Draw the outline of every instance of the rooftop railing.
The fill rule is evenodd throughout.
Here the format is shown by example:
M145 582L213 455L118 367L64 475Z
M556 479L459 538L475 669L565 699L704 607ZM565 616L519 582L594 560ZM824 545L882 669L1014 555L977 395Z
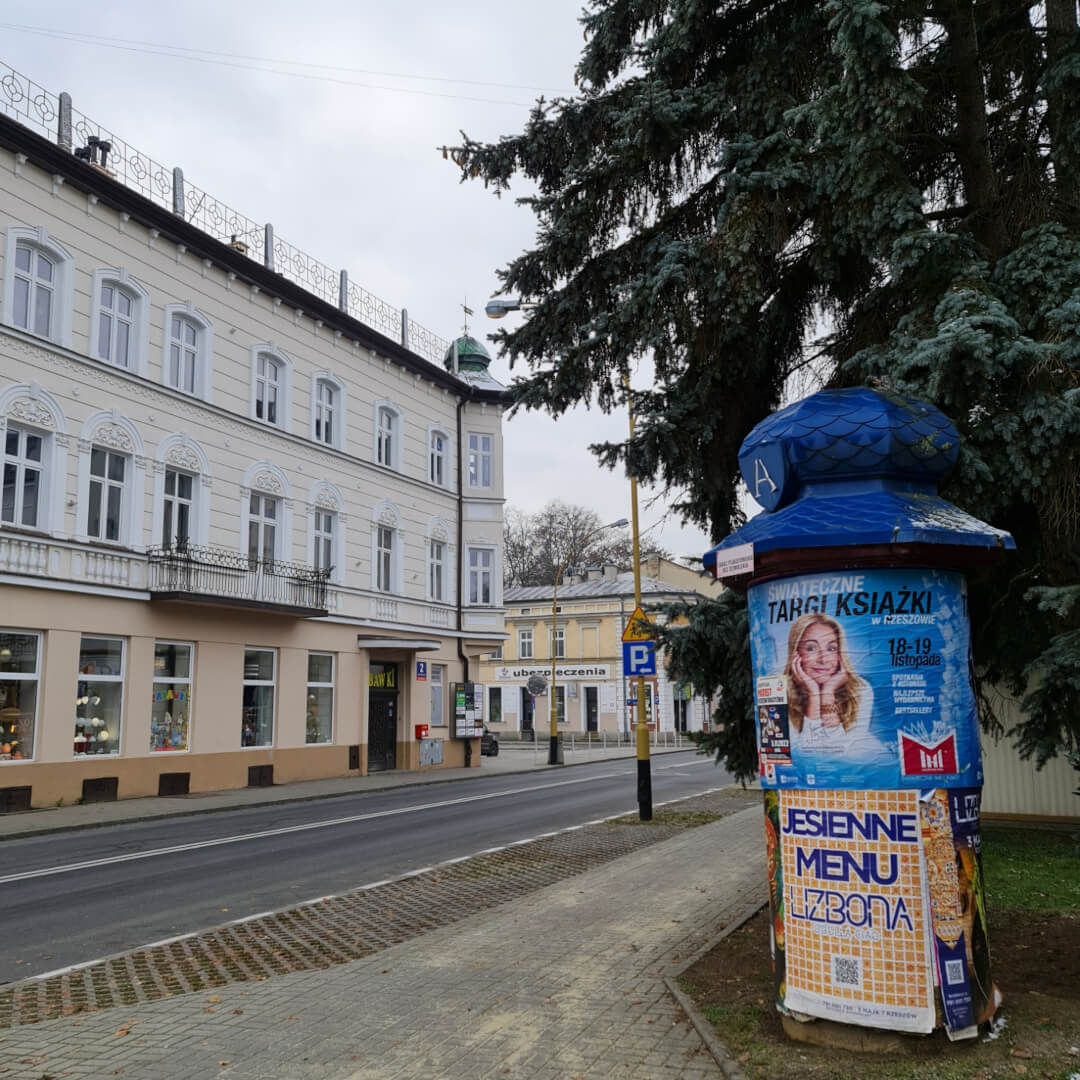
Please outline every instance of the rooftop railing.
M434 364L441 365L450 343L410 318L406 309L393 306L350 281L346 270L335 270L275 235L272 225L258 223L186 180L181 168L161 165L73 107L68 93L53 94L0 61L0 111L70 152L76 153L121 183L183 219L215 239L236 247L255 261Z

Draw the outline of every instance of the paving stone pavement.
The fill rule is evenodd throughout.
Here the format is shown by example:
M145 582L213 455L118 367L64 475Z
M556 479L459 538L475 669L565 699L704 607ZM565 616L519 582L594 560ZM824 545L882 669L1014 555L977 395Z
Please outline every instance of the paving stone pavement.
M723 1074L664 986L662 977L765 894L760 808L750 807L463 922L437 930L352 963L143 1004L12 1028L0 1040L0 1076L5 1080L124 1077L130 1080L430 1080L568 1080L618 1077L628 1080L703 1080Z

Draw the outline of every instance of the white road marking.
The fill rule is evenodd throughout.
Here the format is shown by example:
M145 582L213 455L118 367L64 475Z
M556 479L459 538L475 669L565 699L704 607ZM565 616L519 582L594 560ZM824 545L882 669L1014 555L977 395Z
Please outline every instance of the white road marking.
M498 791L380 811L213 839L138 852L117 855L7 875L0 877L0 885L161 856L188 852L218 846L285 835L388 817L420 812L473 802L526 794L537 791L592 782L601 779L626 775L624 771L595 774L585 777L540 784L520 789Z

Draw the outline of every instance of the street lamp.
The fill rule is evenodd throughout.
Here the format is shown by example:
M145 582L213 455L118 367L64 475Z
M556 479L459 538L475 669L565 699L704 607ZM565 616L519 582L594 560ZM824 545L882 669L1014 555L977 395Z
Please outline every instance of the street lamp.
M511 299L491 298L485 306L485 314L490 318L496 319L501 318L511 312L521 310L527 307L536 307L534 303L524 301L520 299Z
M552 620L550 640L552 671L551 669L549 718L550 724L548 765L564 764L564 760L558 732L558 715L556 663L557 659L555 646L558 608L557 603L558 583L564 571L584 548L588 541L601 532L612 528L625 527L629 522L624 517L595 529L579 540L567 554L558 567L553 582Z

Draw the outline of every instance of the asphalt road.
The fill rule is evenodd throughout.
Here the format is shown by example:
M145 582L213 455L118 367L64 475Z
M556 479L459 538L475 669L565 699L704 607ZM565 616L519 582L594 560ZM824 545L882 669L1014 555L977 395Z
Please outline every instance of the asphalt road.
M506 774L434 785L362 793L323 800L129 824L12 841L0 845L0 906L8 932L0 960L0 983L14 981L236 919L387 879L444 861L623 812L636 811L636 761L631 758L534 773ZM712 760L691 752L660 755L652 760L653 804L693 795L731 782Z

